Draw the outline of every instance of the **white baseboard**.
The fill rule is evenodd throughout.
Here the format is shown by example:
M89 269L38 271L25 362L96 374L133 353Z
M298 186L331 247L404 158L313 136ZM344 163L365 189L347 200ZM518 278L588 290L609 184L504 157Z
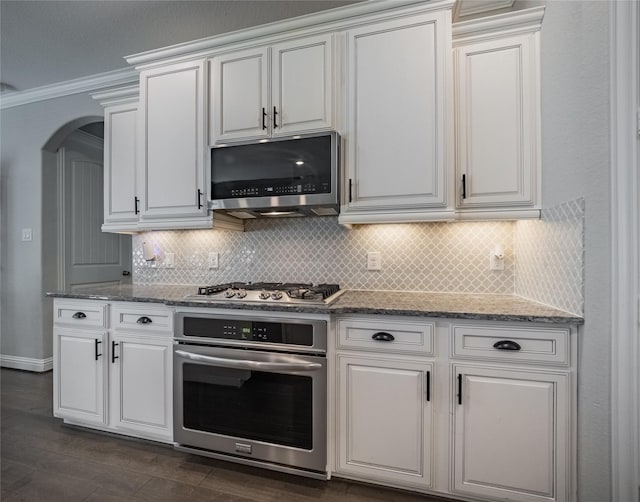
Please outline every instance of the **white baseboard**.
M0 366L2 367L37 372L45 372L51 370L53 367L53 357L49 357L44 359L38 359L0 354Z

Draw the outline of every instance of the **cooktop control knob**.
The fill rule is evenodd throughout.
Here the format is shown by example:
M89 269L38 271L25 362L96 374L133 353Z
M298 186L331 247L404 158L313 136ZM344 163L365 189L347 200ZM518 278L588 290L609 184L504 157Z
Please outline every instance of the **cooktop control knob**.
M270 294L268 291L262 290L259 294L259 298L264 300L269 299L271 295Z
M226 298L231 298L235 296L236 295L236 291L230 288L226 290L224 294Z
M247 291L244 289L239 289L236 294L237 297L240 298L245 298L247 295Z
M283 295L282 292L279 291L275 291L271 293L271 298L275 300L278 300L282 299Z

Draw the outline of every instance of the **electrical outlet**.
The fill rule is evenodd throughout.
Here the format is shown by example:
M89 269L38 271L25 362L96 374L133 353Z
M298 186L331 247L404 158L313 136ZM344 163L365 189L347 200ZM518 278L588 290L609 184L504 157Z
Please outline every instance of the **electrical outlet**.
M367 270L375 271L381 270L382 266L382 258L380 252L367 252Z
M219 267L219 253L216 251L210 251L208 255L208 268L211 269L218 269Z
M489 262L489 269L492 270L500 271L504 270L504 251L502 246L498 245L490 251Z
M166 253L165 255L164 264L165 268L174 268L175 266L175 254L173 253Z

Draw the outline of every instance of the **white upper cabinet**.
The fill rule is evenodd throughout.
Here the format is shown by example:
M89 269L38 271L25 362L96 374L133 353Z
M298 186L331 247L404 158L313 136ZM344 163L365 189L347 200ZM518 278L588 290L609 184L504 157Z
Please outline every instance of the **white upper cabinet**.
M217 139L224 141L243 138L268 136L269 130L267 123L269 106L268 99L268 48L257 48L213 58L210 63L210 76L212 101L210 107L210 127L211 133L210 144L214 144Z
M417 221L453 218L453 211L448 205L450 158L448 135L450 104L451 68L449 62L451 11L447 9L362 26L346 31L346 53L345 186L346 198L340 218L340 223L363 223Z
M539 31L544 9L537 8L458 24L454 28L454 46L456 133L456 145L457 204L460 219L472 219L493 212L492 218L514 218L539 217L540 199L540 176Z
M191 62L180 63L142 71L140 75L140 114L139 183L142 188L140 195L141 220L145 222L145 228L176 228L176 221L183 228L211 228L213 219L207 214L207 200L205 158L205 60Z
M101 229L106 232L131 231L137 230L139 218L139 199L136 175L137 169L137 141L138 127L137 122L139 89L137 85L94 94L93 96L104 108L104 223Z
M323 35L277 44L271 48L272 62L272 113L277 113L272 118L272 135L283 135L306 131L331 128L333 124L334 88L333 41L332 35Z
M210 62L211 101L210 108L210 145L226 141L267 137L331 128L333 124L333 36L329 34L288 41L270 46L238 51L214 57Z

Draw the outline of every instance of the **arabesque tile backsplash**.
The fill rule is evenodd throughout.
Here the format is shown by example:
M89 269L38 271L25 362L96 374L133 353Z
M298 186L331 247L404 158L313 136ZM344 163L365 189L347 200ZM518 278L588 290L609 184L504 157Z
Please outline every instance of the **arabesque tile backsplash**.
M514 277L512 245L513 239L513 224L509 222L489 223L435 223L355 226L351 229L340 226L334 216L305 218L247 221L244 232L222 231L181 231L151 232L134 237L134 282L142 283L211 284L232 281L270 281L337 282L344 288L365 289L444 291L486 293L512 293ZM505 249L505 271L488 271L489 252L498 243ZM379 251L382 256L382 270L367 271L365 254L369 251ZM142 245L145 241L153 245L160 256L156 265L145 262L142 256ZM219 251L219 270L208 269L209 251ZM163 255L175 252L175 267L171 269L162 267Z
M133 236L133 281L140 284L162 283L203 285L237 281L266 281L335 282L348 289L368 289L507 294L534 295L532 299L555 306L556 293L546 296L532 287L535 274L542 273L549 278L544 287L551 288L558 271L537 267L516 240L525 238L525 227L519 227L523 222L482 222L428 223L354 226L351 230L338 224L336 216L246 221L244 232L213 230L155 231ZM569 294L581 298L571 298L567 304L572 309L582 301L582 276L576 278L573 270L582 269L582 241L578 242L574 236L582 233L582 217L564 221L574 229L565 247L566 259L551 260L554 266L569 266L571 271ZM505 254L504 271L489 271L489 254L496 245L502 246ZM556 225L556 218L548 221L534 221L542 228L533 239L565 238L564 232L545 231L546 225ZM379 251L382 256L382 270L368 272L366 254L370 251ZM144 241L151 244L157 256L156 262L145 262L142 251ZM219 253L219 269L209 269L209 252ZM175 266L171 269L165 266L166 253L174 253ZM518 271L526 275L524 280L516 278ZM520 252L526 266L520 266Z

